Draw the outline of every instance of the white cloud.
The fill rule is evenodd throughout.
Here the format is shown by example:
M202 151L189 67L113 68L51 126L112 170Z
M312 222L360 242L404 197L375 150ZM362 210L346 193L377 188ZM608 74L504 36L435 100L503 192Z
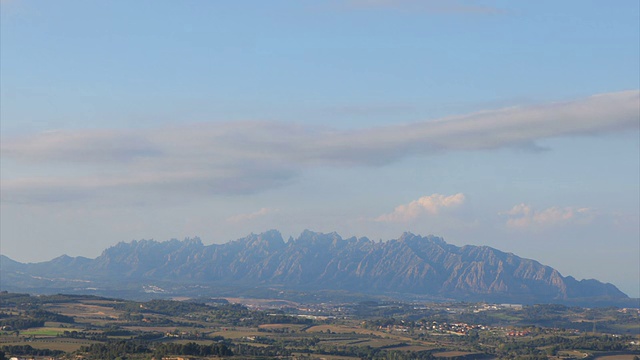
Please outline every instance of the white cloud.
M48 161L95 162L103 163L110 162L125 162L134 160L138 158L148 158L162 155L162 148L147 139L144 135L129 131L115 130L92 130L88 131L48 131L26 138L10 140L8 144L2 146L3 156L27 160Z
M236 223L248 221L271 214L278 211L277 209L266 208L262 208L255 212L243 214L238 214L230 217L225 220L231 223Z
M392 213L382 215L376 218L375 221L380 222L408 222L415 219L424 214L437 215L443 210L457 207L463 204L465 200L464 194L458 192L458 194L447 196L439 194L434 194L422 197L407 204L397 206Z
M142 129L56 131L30 136L2 139L1 156L13 164L12 178L2 178L2 200L14 202L39 202L42 194L54 200L49 194L65 188L65 195L60 201L93 194L100 191L155 190L199 194L232 194L257 192L286 184L308 167L382 166L410 156L439 154L450 151L472 151L505 147L536 147L536 140L564 136L594 135L616 131L637 131L640 122L638 116L640 97L639 90L598 95L568 102L492 110L428 121L344 131L289 123L246 121L240 122L179 125L168 128ZM60 170L53 174L49 171L53 164Z
M509 216L506 225L513 228L541 228L566 224L586 224L592 222L596 215L595 210L590 208L562 207L552 207L539 211L534 209L529 205L522 203L502 214Z

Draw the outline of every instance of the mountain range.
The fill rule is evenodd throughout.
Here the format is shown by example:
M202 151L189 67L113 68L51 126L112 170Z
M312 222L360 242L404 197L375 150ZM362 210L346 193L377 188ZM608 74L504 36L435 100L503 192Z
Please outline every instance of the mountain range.
M486 246L454 246L435 236L421 236L406 232L397 239L376 242L365 238L342 238L336 233L319 233L306 230L296 239L284 240L278 231L272 230L222 244L204 245L199 239L173 240L163 242L144 240L120 243L106 250L96 258L62 256L46 262L24 264L14 261L5 256L0 256L0 289L12 291L85 292L102 290L135 289L159 293L198 292L215 293L215 289L242 288L278 289L305 292L332 290L374 295L409 296L445 300L523 303L560 303L581 305L600 304L627 304L631 299L613 285L595 280L577 280L570 276L564 276L549 266Z

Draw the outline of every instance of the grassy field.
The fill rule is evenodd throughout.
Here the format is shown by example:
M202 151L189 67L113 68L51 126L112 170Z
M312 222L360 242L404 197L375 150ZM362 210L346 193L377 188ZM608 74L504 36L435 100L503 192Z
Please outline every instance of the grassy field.
M307 325L297 324L263 324L258 326L258 328L265 329L282 329L299 330L304 328L308 326Z
M172 332L176 330L176 329L180 329L180 327L174 326L124 326L121 328L133 331L159 332L162 333Z
M100 304L64 303L66 304L57 304L48 306L48 310L76 318L85 319L104 319L106 318L112 320L118 319L123 312L116 310L109 306Z
M69 331L74 329L65 328L51 327L42 327L38 328L33 328L26 330L21 331L20 334L24 336L50 336L54 337L60 335L65 331Z
M78 350L82 346L86 346L96 342L94 341L79 339L54 339L50 340L38 339L37 340L29 341L2 342L1 345L28 345L34 348L39 349L62 350L60 351L70 352Z
M639 355L629 354L620 354L618 355L611 355L595 357L594 360L633 360L634 356L638 356Z
M225 338L233 339L237 339L245 337L256 336L265 336L265 333L263 332L248 330L230 330L224 331L217 331L209 334L210 337L221 336Z
M448 358L476 354L478 354L474 352L454 351L447 351L443 352L439 352L432 354L436 357L444 358Z
M407 346L402 346L387 348L390 350L411 351L419 352L424 351L432 350L434 348L429 346L415 345L405 345Z
M357 357L353 357L334 355L326 355L322 354L324 355L314 355L313 359L330 360L359 360L361 359ZM298 353L299 354L294 353L294 355L298 356L300 358L304 358L305 354L306 356L308 354Z
M410 340L409 338L400 336L394 335L376 330L364 329L358 326L342 325L317 325L309 328L305 331L311 333L331 331L333 333L337 333L350 334L350 333L376 336L385 337L392 337L400 339L406 339Z
M361 346L369 346L374 348L383 347L390 347L397 346L403 343L402 341L398 341L397 339L387 339L383 338L381 339L374 339L364 342L358 344Z

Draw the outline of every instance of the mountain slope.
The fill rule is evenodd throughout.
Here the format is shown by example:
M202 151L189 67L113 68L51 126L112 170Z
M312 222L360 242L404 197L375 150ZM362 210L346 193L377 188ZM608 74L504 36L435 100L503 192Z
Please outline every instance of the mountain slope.
M279 286L283 288L299 290L344 290L375 294L402 293L429 296L435 298L474 301L478 300L527 303L542 302L574 302L584 300L612 300L629 298L614 286L593 280L578 281L571 277L563 277L557 270L533 260L526 259L485 246L454 246L435 236L422 237L407 232L398 239L377 243L365 238L342 239L337 233L325 234L305 231L297 238L285 242L279 232L273 230L258 235L252 234L245 238L219 245L203 245L199 239L175 240L160 242L145 240L122 243L108 249L95 259L60 257L50 261L36 264L21 264L4 257L0 264L3 273L16 276L3 276L7 281L0 286L18 287L20 281L25 281L25 274L35 279L61 280L88 282L99 285L107 281L132 283L148 281L200 284L225 284L249 286Z

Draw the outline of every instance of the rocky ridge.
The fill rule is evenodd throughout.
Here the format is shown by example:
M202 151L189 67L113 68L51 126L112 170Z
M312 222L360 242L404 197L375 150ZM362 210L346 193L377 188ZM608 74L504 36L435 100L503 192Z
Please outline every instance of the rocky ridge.
M255 234L223 244L205 245L198 239L174 240L160 242L149 240L122 242L106 250L96 259L62 256L47 262L32 264L22 264L5 257L0 260L5 285L18 282L26 276L44 281L72 278L76 281L96 283L118 280L130 282L141 281L187 282L195 284L223 283L250 286L280 286L284 288L307 291L320 290L343 290L377 294L400 293L425 295L436 298L470 301L492 301L525 303L546 302L568 302L588 300L627 299L628 297L613 285L593 280L578 281L570 276L565 277L549 266L486 246L454 246L435 236L422 236L406 233L397 239L377 243L366 238L343 239L336 233L325 234L306 230L296 239L284 240L278 231L272 230L261 234Z

